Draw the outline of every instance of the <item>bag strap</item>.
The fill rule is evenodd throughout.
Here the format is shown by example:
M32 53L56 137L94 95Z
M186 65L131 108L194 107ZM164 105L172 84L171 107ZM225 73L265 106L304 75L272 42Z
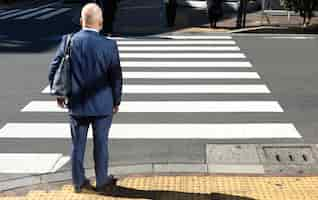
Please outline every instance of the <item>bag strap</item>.
M72 33L73 34L68 34L67 37L66 43L64 51L65 52L65 56L70 56L71 46L72 38L74 34Z

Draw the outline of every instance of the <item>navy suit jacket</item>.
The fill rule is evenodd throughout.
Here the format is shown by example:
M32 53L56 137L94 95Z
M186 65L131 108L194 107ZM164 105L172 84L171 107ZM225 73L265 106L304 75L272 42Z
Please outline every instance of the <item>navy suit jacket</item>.
M119 105L121 101L122 81L122 72L120 64L118 48L116 42L105 37L96 32L89 30L82 30L76 33L75 33L72 39L71 54L71 75L72 91L69 100L69 111L71 115L82 116L102 116L111 115L113 107ZM61 44L53 60L50 65L49 74L49 81L51 85L55 73L64 54L64 49L67 37L64 36Z

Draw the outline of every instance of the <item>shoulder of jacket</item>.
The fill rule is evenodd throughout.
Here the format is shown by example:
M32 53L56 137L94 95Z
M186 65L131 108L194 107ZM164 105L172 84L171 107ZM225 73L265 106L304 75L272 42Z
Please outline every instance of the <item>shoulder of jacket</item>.
M112 39L102 36L100 37L102 37L104 42L106 43L104 44L110 46L115 47L117 45L116 41Z

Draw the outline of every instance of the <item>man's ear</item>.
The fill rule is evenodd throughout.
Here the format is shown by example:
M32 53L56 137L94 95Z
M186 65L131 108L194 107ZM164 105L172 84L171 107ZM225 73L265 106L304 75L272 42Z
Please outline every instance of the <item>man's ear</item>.
M81 16L80 19L80 25L83 26L83 21Z

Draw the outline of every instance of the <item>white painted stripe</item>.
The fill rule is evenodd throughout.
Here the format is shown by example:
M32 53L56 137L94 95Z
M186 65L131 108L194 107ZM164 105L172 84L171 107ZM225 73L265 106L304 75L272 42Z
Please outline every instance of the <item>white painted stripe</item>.
M37 174L50 173L54 172L60 168L64 164L69 161L69 157L65 157L61 154L57 154L37 153L38 154L32 153L0 153L0 173L4 173L9 174L7 173L20 174L20 173L27 174ZM61 159L64 162L59 163ZM56 166L57 162L60 165Z
M274 36L272 37L264 37L264 39L288 39L301 40L312 39L316 39L315 37L307 36L309 37L303 36Z
M178 113L189 112L240 112L284 112L278 102L274 101L150 101L148 102L140 101L137 102L133 101L130 102L122 102L120 108L120 112L137 112L135 113L144 112L155 112L153 113L160 112L174 112ZM58 107L56 101L32 101L21 110L21 112L67 112L67 109L62 109Z
M205 1L198 1L192 0L189 0L185 1L181 2L183 1L179 2L184 5L188 5L194 8L202 8L200 9L205 8L207 8L207 2Z
M212 40L217 39L232 39L232 37L228 35L228 36L223 35L213 36L208 36L200 35L202 36L191 35L187 36L183 35L166 35L168 36L162 35L164 36L160 36L158 37L163 38L180 39L184 39L189 40L194 39L203 40L208 39Z
M117 41L117 44L120 45L200 45L209 45L214 44L221 45L219 44L226 45L234 45L236 44L235 41L223 40L160 40L156 41L152 40L134 40L132 41Z
M293 124L289 123L258 123L228 124L224 123L220 124L164 124L112 124L109 137L113 139L246 139L269 138L302 138ZM69 124L65 123L8 123L0 131L0 138L19 138L23 139L38 138L69 138L71 137ZM88 138L92 138L92 132L89 128Z
M15 13L14 13L0 17L1 20L12 18L17 16L32 12L41 9L39 8L32 8L34 9L29 9L25 10Z
M6 19L15 17L21 15L36 11L41 9L44 8L48 7L54 4L57 4L55 3L50 3L52 4L48 4L34 8L30 9L23 10L20 12L18 12L7 15L0 17L0 19Z
M260 77L257 72L123 72L123 77L129 79L260 79Z
M283 110L280 106L278 102L272 101L178 101L167 101L147 102L143 102L122 102L120 108L120 112L148 112L146 113L153 112L176 112L180 113L187 112L248 112L283 112Z
M120 53L120 57L123 58L246 58L244 54L242 53Z
M119 45L118 47L119 51L162 51L166 52L164 51L240 51L240 48L236 46L121 46Z
M179 93L186 94L201 93L212 94L216 93L223 94L230 94L228 93L237 94L247 93L252 94L252 93L257 94L269 94L270 92L266 85L210 85L204 85L200 84L194 85L136 85L131 84L123 86L123 94L131 94L135 93L140 94L153 94L157 93L164 94L172 94Z
M61 14L70 10L72 9L70 8L63 8L58 10L57 10L53 12L47 14L36 18L36 19L41 20L45 20L57 15Z
M5 16L3 15L9 14L20 11L20 9L15 9L13 10L5 11L0 13L0 16Z
M208 79L260 79L260 77L257 72L123 72L123 78L128 79L201 79L199 80ZM50 88L48 85L47 87L43 89L41 93L45 94L49 94L50 92Z
M249 62L238 61L236 62L213 62L205 61L207 62L201 61L195 62L191 61L187 62L183 61L177 62L179 61L167 61L159 62L161 61L156 62L152 61L144 62L146 61L122 61L121 64L122 67L236 67L252 67L251 63Z
M27 19L43 13L47 13L46 12L54 10L53 8L45 8L45 9L37 11L38 12L34 12L26 15L20 16L22 17L18 17L15 19L21 19L19 20L23 19Z
M68 156L64 156L66 157L61 157L56 163L52 170L54 172L58 171L58 170L70 161L72 159Z

